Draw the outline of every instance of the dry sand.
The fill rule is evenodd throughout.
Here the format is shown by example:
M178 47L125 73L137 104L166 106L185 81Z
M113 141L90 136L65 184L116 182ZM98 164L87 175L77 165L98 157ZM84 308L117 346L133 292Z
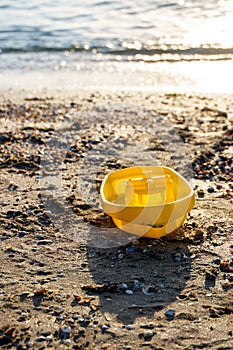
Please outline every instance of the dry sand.
M187 349L233 349L233 235L232 209L233 195L232 170L232 131L233 109L232 96L203 96L179 94L148 94L137 92L98 92L82 91L61 96L61 92L28 92L4 91L1 98L0 113L0 150L1 184L0 249L0 348L5 349ZM157 240L133 238L129 244L112 247L108 249L95 247L109 239L101 234L98 242L98 232L104 227L122 243L122 234L114 228L110 220L93 205L87 205L84 196L99 186L104 175L110 170L129 165L131 161L140 162L146 154L154 154L158 161L182 169L184 159L177 157L169 158L170 153L157 134L150 134L150 130L163 129L164 121L171 127L171 134L179 133L187 151L186 164L192 164L196 204L182 228L173 236ZM112 159L99 159L95 150L103 143L116 149ZM45 163L52 155L45 153L48 145L56 146L53 152L53 165ZM128 159L123 159L121 151L128 148ZM65 154L62 145L65 140L70 147ZM78 172L82 175L82 188L78 187ZM141 155L136 151L142 144L146 147ZM153 124L153 120L158 114L162 117ZM42 181L47 176L50 180L49 185ZM54 194L56 198L51 205L50 198ZM96 181L88 181L89 177Z

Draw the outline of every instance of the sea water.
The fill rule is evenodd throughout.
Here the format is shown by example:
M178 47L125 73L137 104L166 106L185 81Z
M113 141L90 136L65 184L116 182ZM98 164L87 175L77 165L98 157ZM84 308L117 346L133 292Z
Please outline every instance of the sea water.
M233 1L229 0L181 0L177 1L157 0L100 1L50 0L1 0L0 8L0 87L22 86L27 82L42 86L52 82L56 86L74 87L93 86L98 87L109 86L164 90L174 88L181 90L193 89L209 91L231 92L233 73Z

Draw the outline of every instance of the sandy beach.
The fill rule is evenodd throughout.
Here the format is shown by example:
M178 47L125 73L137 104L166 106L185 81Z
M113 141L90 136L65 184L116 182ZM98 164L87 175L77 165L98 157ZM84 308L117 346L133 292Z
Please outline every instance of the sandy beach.
M50 91L2 90L0 101L0 201L1 205L0 224L0 306L0 349L112 349L127 350L141 349L180 350L207 349L224 350L233 349L233 234L232 208L233 198L232 163L232 136L233 104L232 95L217 95L113 91L80 90L73 92ZM151 154L161 164L169 165L181 170L190 177L196 194L196 204L181 229L174 235L155 240L134 237L126 244L124 236L115 228L110 219L95 206L101 181L109 171L145 161L152 161ZM156 132L163 125L169 125L172 135L180 135L179 143L174 143L174 152L160 140ZM114 151L99 159L98 153L102 144ZM108 229L113 240L108 248L100 247L108 238ZM50 205L50 196L55 194L56 205ZM128 150L126 159L122 155L124 150ZM42 182L46 175L50 182ZM142 153L137 150L144 146ZM184 149L186 157L181 156Z

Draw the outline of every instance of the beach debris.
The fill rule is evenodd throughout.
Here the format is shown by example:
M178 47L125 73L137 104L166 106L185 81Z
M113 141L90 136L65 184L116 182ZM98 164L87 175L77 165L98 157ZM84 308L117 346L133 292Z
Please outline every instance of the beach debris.
M38 289L34 291L34 295L36 296L37 295L42 295L46 292L46 288L40 288L42 289Z
M83 303L85 303L89 304L91 302L92 298L87 296L83 297Z
M198 301L198 294L195 292L190 292L188 296L190 301Z
M91 309L94 311L98 311L99 309L99 305L93 304L91 304Z
M81 302L81 296L77 295L73 295L75 301L79 302L80 300Z

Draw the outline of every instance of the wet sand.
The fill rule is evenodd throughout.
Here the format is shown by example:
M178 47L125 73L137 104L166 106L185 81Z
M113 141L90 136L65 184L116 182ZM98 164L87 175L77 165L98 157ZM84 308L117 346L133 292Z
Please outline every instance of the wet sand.
M65 96L56 91L5 91L1 94L0 117L0 148L1 168L0 265L0 348L5 349L94 349L233 349L233 235L232 209L233 195L232 168L232 132L233 110L232 95L220 95L157 94L137 92L102 92L89 91L67 92ZM156 240L132 237L127 245L123 244L125 237L96 206L99 187L103 178L109 171L130 165L134 162L149 161L151 153L157 161L185 171L191 165L187 174L191 178L196 195L196 204L182 227L175 235ZM169 125L172 135L179 134L181 143L174 142L174 153L162 142L155 130L162 130L161 125ZM116 151L110 158L99 158L98 153L102 144ZM112 240L108 249L99 247L108 239L108 231ZM186 159L180 157L181 148L185 149ZM125 148L127 157L121 156ZM142 153L136 151L144 146Z

